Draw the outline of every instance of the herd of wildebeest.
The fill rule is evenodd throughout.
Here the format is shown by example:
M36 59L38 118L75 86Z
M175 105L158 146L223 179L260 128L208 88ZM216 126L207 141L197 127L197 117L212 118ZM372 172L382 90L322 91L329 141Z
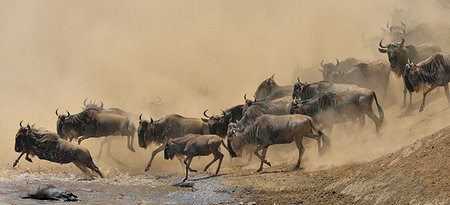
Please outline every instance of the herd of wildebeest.
M16 166L20 158L26 153L25 159L32 162L28 155L35 155L42 159L63 164L72 162L87 175L92 176L91 170L103 177L99 169L94 163L88 149L78 146L85 139L112 136L127 136L127 147L134 153L133 140L137 130L139 147L145 148L153 144L160 146L152 154L145 171L150 169L152 161L157 153L164 151L164 159L171 159L175 156L186 166L186 176L183 181L187 179L189 171L196 171L189 167L195 156L207 156L213 153L214 159L203 168L205 172L210 165L219 160L216 175L219 171L224 155L218 150L222 144L232 157L241 156L245 153L254 154L260 159L260 165L257 171L261 171L264 164L271 165L265 158L268 146L276 144L283 144L295 142L299 152L298 161L294 168L299 168L304 150L302 142L303 136L317 140L319 155L326 153L331 145L329 137L334 124L349 121L359 122L359 132L365 125L365 115L374 121L377 133L383 126L384 114L374 90L381 90L385 99L391 71L404 82L403 106L406 106L406 92L410 93L410 107L412 92L423 90L423 97L419 112L425 108L426 94L438 86L444 86L446 96L450 105L450 96L448 86L450 78L450 57L448 53L442 52L439 45L431 43L423 43L419 45L405 45L405 39L400 36L397 41L383 45L383 39L380 39L378 51L387 54L388 60L375 60L371 62L363 62L354 58L347 58L341 62L336 59L336 63L320 63L324 81L308 83L298 78L294 85L278 86L273 75L261 83L254 95L254 100L250 100L244 94L244 103L230 108L217 115L208 115L207 110L203 112L204 118L189 118L174 113L157 120L146 120L139 116L139 125L137 129L131 119L133 115L118 108L104 108L103 104L83 101L83 111L77 114L59 113L56 109L57 121L57 133L36 128L29 125L23 126L21 120L19 129L15 137L15 151L21 153L12 166ZM378 117L371 107L374 101L378 112ZM78 145L70 143L74 139L78 139ZM390 26L392 34L396 33Z

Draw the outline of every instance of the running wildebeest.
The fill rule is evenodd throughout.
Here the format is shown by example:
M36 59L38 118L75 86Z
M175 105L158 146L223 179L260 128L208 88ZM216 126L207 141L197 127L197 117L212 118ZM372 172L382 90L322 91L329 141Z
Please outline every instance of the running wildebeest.
M19 156L21 156L25 153L38 156L38 158L62 164L73 163L84 173L88 175L88 168L94 171L103 179L103 176L98 168L94 163L90 154L87 149L71 143L63 139L55 133L47 131L40 131L29 126L24 127L23 128L19 122L20 127L15 137L15 151L23 153Z
M336 64L331 63L323 63L324 59L321 60L320 64L322 68L317 70L322 73L323 79L328 81L332 81L332 75L335 73L342 72L346 72L353 68L353 66L359 63L361 63L361 61L356 59L352 57L348 57L341 62L336 58Z
M211 134L215 134L223 138L227 135L228 124L232 122L235 122L241 119L243 114L243 109L244 105L237 105L235 106L224 111L223 110L221 115L217 115L209 116L207 114L208 109L204 111L203 114L208 119L209 133Z
M186 175L182 182L187 181L188 175L188 171L192 169L189 168L193 158L197 156L208 156L213 153L214 159L204 167L204 173L215 161L219 160L219 164L215 173L216 176L219 171L224 155L220 153L219 148L221 144L226 147L222 140L222 138L216 135L209 135L191 134L180 138L170 139L165 145L164 153L164 157L166 160L170 158L171 160L176 155L182 155L186 156L184 163L186 167Z
M291 85L284 86L280 86L274 81L274 77L275 73L273 75L262 82L258 87L254 95L255 101L270 100L272 100L288 96L292 93L293 86Z
M68 111L66 115L59 115L57 111L55 112L58 117L57 126L57 132L62 138L71 140L80 137L77 144L81 144L82 141L89 138L94 137L121 136L127 136L127 146L131 151L136 152L133 146L134 136L136 129L134 125L127 117L120 115L109 113L103 113L95 108L89 108L79 113L72 116Z
M258 117L264 114L281 115L285 115L289 114L291 105L292 99L289 95L284 97L273 100L254 101L246 110L245 108L242 118L236 123L240 126L247 126L252 124L256 119Z
M323 93L316 97L305 100L293 99L290 114L301 114L311 116L315 121L322 125L324 130L330 135L334 124L347 121L352 121L359 119L361 130L365 125L365 114L375 122L377 133L380 129L384 120L384 113L381 107L378 103L375 92L372 91L365 88L361 88L354 85L347 85L351 87L351 91L348 91L336 94L331 92L327 93ZM374 99L379 113L379 118L374 113L371 107Z
M332 93L336 94L348 91L358 87L358 86L355 87L350 85L344 84L340 84L334 83L330 81L321 81L313 83L307 84L309 83L302 83L298 77L297 81L294 85L294 90L292 94L292 98L295 99L299 99L304 100L313 98L319 96L320 94L327 93Z
M148 164L145 169L145 172L149 170L152 162L156 154L164 150L164 145L167 141L167 139L171 139L183 137L189 134L209 134L209 130L208 125L204 120L197 118L188 118L175 114L169 115L156 121L151 118L150 117L150 121L142 120L142 113L139 117L138 139L140 148L147 148L151 144L156 144L161 146L152 152L152 155Z
M303 115L283 115L279 116L271 115L262 115L256 119L256 121L251 125L241 129L233 128L229 131L232 133L228 140L228 149L232 157L237 157L237 156L235 151L239 151L241 147L247 144L253 144L258 146L254 151L254 153L261 161L260 166L257 172L262 171L264 163L270 166L272 165L265 159L268 146L276 144L287 144L295 141L296 144L299 151L299 155L297 163L295 167L296 169L300 167L301 159L304 152L303 144L302 143L303 137L307 137L315 139L317 141L319 149L319 153L324 153L330 145L328 137L319 130L314 127L311 117ZM262 154L257 153L262 149ZM231 127L234 123L230 123Z
M405 39L401 38L401 43L393 43L386 45L388 46L383 46L382 43L383 39L380 41L378 49L380 53L387 53L390 64L391 69L397 77L404 77L405 67L408 63L408 59L415 63L419 63L421 61L426 59L436 53L441 51L440 46L436 44L428 43L424 43L416 47L412 45L404 46ZM403 96L403 106L406 106L406 94L407 90L406 85L404 85ZM413 105L412 104L412 92L410 92L410 102L409 106Z
M409 92L418 92L421 88L423 91L423 98L421 106L418 112L422 112L425 106L426 94L438 86L444 86L446 97L447 97L449 106L450 106L450 96L449 92L448 83L450 80L450 55L447 53L437 53L429 58L417 64L410 62L406 65L406 70L404 74L404 79L406 87Z

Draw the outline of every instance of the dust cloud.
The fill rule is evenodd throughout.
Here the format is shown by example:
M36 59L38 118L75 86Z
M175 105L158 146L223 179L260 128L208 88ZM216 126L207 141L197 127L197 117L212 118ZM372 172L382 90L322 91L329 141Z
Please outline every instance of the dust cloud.
M404 0L360 1L356 0L344 1L215 1L187 2L148 1L53 1L0 1L0 107L2 115L0 119L1 141L0 148L2 152L0 168L9 168L18 154L14 152L14 137L20 121L55 131L57 118L54 113L57 108L74 113L81 111L80 106L85 98L104 102L105 107L118 107L135 114L143 113L147 119L150 115L155 119L174 113L199 118L204 109L209 109L211 114L243 102L242 96L246 93L253 94L259 83L274 73L276 81L281 85L293 84L297 75L308 82L322 80L321 74L317 70L320 60L332 61L352 56L364 60L387 59L386 55L376 51L379 39L368 46L361 38L362 33L369 37L379 36L387 21L398 26L401 20L412 26L422 23L429 23L439 37L442 49L449 51L449 1L408 1ZM94 159L101 169L126 173L142 173L150 155L150 149L138 149L136 136L134 145L138 152L132 153L126 149L125 140L113 140L112 153L120 163L111 160L105 152L100 159ZM367 151L372 158L387 152L379 147L372 149L364 138L356 142L367 145L360 149L349 149L356 146L346 145L344 133L337 128L336 134L341 140L334 139L336 145L342 145L348 152L335 155L343 158L349 154L362 156L349 161L367 160ZM390 93L391 104L382 106L388 108L386 123L397 121L402 86L399 79L391 78ZM21 160L18 169L45 168L68 171L76 168L71 165L61 166L35 159L33 164ZM177 162L164 162L161 152L156 158L152 170L163 172L184 171ZM83 142L93 155L97 155L101 139L91 139ZM329 162L334 165L350 160L330 160L315 164L307 160L307 166L320 167ZM371 139L374 130L372 121L368 121L364 133ZM388 139L384 134L377 142L382 147ZM403 12L401 17L391 15L396 10ZM394 128L387 126L385 133ZM424 116L415 116L418 121ZM405 141L398 140L397 146ZM401 120L408 121L408 115ZM201 161L210 160L205 157Z

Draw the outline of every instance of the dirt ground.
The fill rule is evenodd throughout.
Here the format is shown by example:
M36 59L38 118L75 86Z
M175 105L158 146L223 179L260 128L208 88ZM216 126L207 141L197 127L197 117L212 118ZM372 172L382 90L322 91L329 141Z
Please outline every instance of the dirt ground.
M348 164L343 166L316 171L292 170L293 165L280 165L268 168L261 173L254 174L254 169L227 170L228 178L222 182L226 186L251 188L254 191L238 196L248 202L256 202L260 204L383 204L448 204L450 200L450 125L435 133L422 138L411 144L397 151L369 162Z

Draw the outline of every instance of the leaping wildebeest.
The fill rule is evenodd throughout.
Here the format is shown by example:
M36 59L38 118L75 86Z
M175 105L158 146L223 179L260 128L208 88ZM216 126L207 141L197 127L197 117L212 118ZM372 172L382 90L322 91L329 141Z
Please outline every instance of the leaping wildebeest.
M186 167L186 175L182 182L187 181L188 175L188 171L191 170L190 165L194 157L199 156L207 156L213 153L214 158L211 162L206 165L203 171L205 172L215 161L219 160L219 162L215 175L217 175L220 169L221 164L224 156L219 150L221 144L225 147L221 137L214 135L189 134L189 135L180 138L170 139L165 145L164 153L164 157L166 160L170 158L171 160L176 155L182 155L186 156L184 163Z
M450 55L447 53L437 53L425 60L417 64L410 62L406 65L406 70L404 74L404 79L406 87L409 92L417 92L422 89L423 91L423 97L421 106L418 112L422 112L425 106L426 94L438 86L444 86L446 96L448 100L448 104L450 107L450 96L449 92L448 83L450 80Z
M97 173L103 179L103 175L94 163L90 154L87 149L71 143L63 139L55 133L48 131L40 131L31 127L28 125L24 127L19 123L20 127L15 137L15 152L21 152L21 154L14 164L16 164L24 153L38 156L38 158L62 164L73 163L84 173L88 175L88 168Z
M239 151L244 145L249 144L258 145L254 153L261 161L260 166L257 172L262 171L264 163L270 166L272 165L265 159L268 146L276 144L287 144L295 141L296 144L299 151L298 160L295 168L299 168L304 150L303 144L302 143L303 137L307 137L315 139L317 141L319 149L319 153L324 153L330 145L329 138L314 126L311 117L303 115L283 115L279 116L269 115L262 115L256 119L256 121L251 125L244 128L234 128L230 129L231 135L228 139L228 150L232 157L237 157L236 151ZM258 154L259 150L262 150L262 154ZM235 123L230 123L231 127Z
M270 100L272 100L288 96L292 93L293 87L292 85L282 86L280 86L275 82L274 77L275 73L273 75L262 82L258 87L254 95L255 101Z
M397 77L403 77L409 58L413 63L418 63L421 61L426 59L436 53L442 51L439 45L431 43L424 43L416 47L412 45L404 46L405 39L401 38L403 40L399 43L391 43L384 47L382 44L383 39L380 41L378 49L380 53L387 53L390 64L391 69ZM403 96L403 106L406 106L406 94L407 90L406 85L404 85ZM410 91L410 101L409 106L413 105L412 104L412 94Z
M127 136L127 148L134 152L135 150L133 146L134 136L136 129L134 125L127 117L120 115L109 113L103 113L95 108L89 108L77 114L71 115L68 111L66 115L59 115L57 109L55 113L58 117L57 126L57 133L64 139L72 140L78 138L78 144L80 144L83 140L94 137L119 136Z
M150 117L150 121L144 120L142 118L142 113L139 117L138 138L139 146L142 148L147 148L151 144L156 144L161 146L152 152L152 155L149 162L144 171L149 171L152 162L156 154L164 150L164 145L167 141L167 139L171 139L183 137L189 134L209 134L209 130L208 125L204 120L197 118L188 118L175 114L169 115L165 117L155 121Z

